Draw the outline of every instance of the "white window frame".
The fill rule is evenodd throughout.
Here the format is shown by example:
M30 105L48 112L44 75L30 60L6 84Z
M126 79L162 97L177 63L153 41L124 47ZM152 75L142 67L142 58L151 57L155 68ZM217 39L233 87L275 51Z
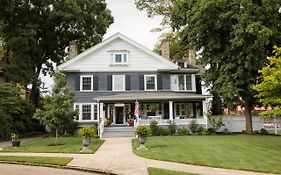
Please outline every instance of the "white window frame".
M144 75L144 87L145 91L157 91L157 75ZM146 82L147 78L148 77L154 77L155 81L155 89L147 89L147 80Z
M99 115L99 107L98 103L74 103L74 109L76 109L76 106L79 106L78 120L74 120L76 121L81 122L98 121ZM84 105L91 105L91 119L89 120L82 120L82 112L83 114L82 107ZM95 120L94 112L94 108L95 104L97 108L97 115Z
M126 87L125 80L125 75L112 75L112 91L125 91L125 85ZM116 90L115 87L115 76L122 76L123 78L123 89L121 90Z
M128 52L113 52L115 53L111 53L112 64L113 63L115 65L127 65L129 60L129 56ZM121 55L121 62L116 62L116 55ZM124 60L124 55L126 55L126 63Z
M93 75L81 75L80 78L80 91L83 92L88 92L93 91ZM91 89L89 90L83 90L83 78L91 78Z
M178 91L185 92L183 91L190 92L195 92L196 90L196 79L195 74L184 74L184 85L184 90L180 90L179 87L179 75L183 75L183 74L174 74L176 75L171 75L171 82L170 80L171 86L171 90L174 91ZM187 75L191 75L191 89L187 89L186 84L186 76L189 76Z

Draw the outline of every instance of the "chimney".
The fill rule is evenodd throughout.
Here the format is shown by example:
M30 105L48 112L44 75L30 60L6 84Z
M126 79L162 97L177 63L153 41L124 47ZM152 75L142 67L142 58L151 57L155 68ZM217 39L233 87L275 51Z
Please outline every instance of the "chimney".
M170 45L169 47L170 43L169 45L169 40L165 39L163 39L161 45L161 53L162 57L167 58L165 59L170 60Z
M188 57L186 57L186 62L189 64L194 66L197 65L196 54L195 50L192 49L188 49Z
M69 60L78 55L78 49L77 40L74 40L69 42L69 47L68 60Z

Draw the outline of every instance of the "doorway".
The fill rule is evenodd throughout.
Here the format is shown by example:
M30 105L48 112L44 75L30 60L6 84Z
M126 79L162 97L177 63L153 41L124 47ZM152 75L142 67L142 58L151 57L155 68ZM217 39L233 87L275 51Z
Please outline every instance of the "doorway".
M115 107L115 120L116 124L124 124L124 113L123 110L124 112L124 107Z

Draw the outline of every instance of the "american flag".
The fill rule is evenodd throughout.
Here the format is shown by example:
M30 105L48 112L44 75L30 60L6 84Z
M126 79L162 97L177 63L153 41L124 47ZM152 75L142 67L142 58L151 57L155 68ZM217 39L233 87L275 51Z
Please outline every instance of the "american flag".
M137 100L135 103L134 115L137 119L139 116L139 112L138 107L139 109L138 105L139 107L139 102Z

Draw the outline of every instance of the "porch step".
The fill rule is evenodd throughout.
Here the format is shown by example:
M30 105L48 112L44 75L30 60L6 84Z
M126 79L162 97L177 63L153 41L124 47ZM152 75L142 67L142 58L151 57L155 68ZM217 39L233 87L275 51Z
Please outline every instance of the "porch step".
M116 137L135 137L134 127L131 127L126 126L122 127L104 127L103 137L105 138Z

